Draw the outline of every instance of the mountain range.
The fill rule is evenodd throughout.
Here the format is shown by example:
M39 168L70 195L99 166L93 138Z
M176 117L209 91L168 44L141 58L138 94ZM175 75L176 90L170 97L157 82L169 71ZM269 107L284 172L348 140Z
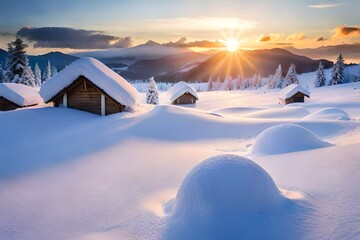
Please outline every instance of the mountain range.
M332 66L332 62L324 59L320 60L314 60L323 58L335 60L340 51L346 59L359 56L360 50L359 44L349 45L342 45L323 47L312 49L299 49L292 47L269 49L271 50L241 50L234 52L222 51L194 52L187 48L176 47L172 47L157 43L153 41L148 41L147 43L130 48L120 49L109 49L101 51L95 51L67 54L59 52L51 52L46 54L34 56L29 55L29 61L32 68L37 62L43 70L48 60L59 69L63 68L80 57L89 56L97 58L116 71L125 78L129 80L142 80L154 76L156 81L166 81L171 82L183 80L188 81L207 81L210 75L215 78L219 76L222 80L227 75L249 77L256 73L265 76L272 74L280 63L285 73L291 63L295 63L297 72L301 73L313 71L317 69L320 61L328 68ZM4 62L7 52L0 48L0 62Z
M45 54L39 55L33 56L35 55L28 55L29 63L32 68L34 68L35 64L38 63L39 67L43 70L48 62L48 61L59 69L62 69L74 61L78 59L78 57L66 54L59 52L51 52ZM7 55L6 51L2 49L0 49L0 62L5 62L5 59Z
M178 81L182 80L189 81L208 81L209 77L223 79L228 75L235 77L239 76L242 78L250 77L255 74L259 74L262 76L268 76L274 73L280 63L285 74L291 63L295 63L297 73L301 73L315 71L318 67L320 62L322 62L325 68L330 68L334 64L330 61L324 59L318 60L314 60L304 56L296 55L286 50L278 48L274 49L266 50L241 50L234 52L223 51L211 57L205 61L187 71L181 71L171 72L164 75L158 76L158 80L163 81Z

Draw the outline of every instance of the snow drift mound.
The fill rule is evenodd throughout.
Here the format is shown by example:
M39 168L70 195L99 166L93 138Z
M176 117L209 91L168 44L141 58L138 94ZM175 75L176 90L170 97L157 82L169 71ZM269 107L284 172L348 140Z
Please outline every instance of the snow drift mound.
M310 112L304 108L300 106L297 106L293 107L286 107L275 109L269 109L257 111L246 115L244 115L244 117L255 118L302 118L310 114Z
M256 139L254 145L253 145L249 154L251 156L255 156L270 155L279 154L298 151L302 151L319 148L331 146L332 145L321 140L313 133L309 130L301 126L294 124L282 124L275 126L271 127L263 131Z
M342 109L336 108L323 108L325 109L321 109L305 117L304 118L304 119L319 120L350 120L350 116L344 111Z
M269 208L277 206L285 199L270 176L265 170L250 160L236 155L219 155L206 160L191 170L185 178L178 192L176 197L173 215L176 217L181 216L186 217L190 217L195 215L200 216L211 214L223 214L253 212L264 211Z

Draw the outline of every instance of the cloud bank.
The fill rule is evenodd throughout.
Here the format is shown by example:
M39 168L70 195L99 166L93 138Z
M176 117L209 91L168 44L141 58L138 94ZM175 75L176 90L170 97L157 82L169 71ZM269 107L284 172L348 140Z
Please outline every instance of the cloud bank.
M25 27L18 31L17 35L26 39L30 42L34 42L34 48L59 48L82 49L96 49L119 48L126 48L131 47L133 42L131 37L122 38L114 36L103 34L103 32L90 30L76 29L64 27L47 27L37 28Z

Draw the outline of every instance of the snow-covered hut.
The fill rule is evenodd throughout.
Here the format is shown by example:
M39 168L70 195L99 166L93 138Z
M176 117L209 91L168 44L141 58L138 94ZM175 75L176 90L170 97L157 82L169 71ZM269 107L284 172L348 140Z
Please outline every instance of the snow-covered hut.
M310 98L310 92L306 89L296 84L292 84L284 88L280 93L279 98L286 104L297 102L304 102L304 98L305 96L309 98Z
M19 108L37 105L44 102L40 96L37 90L33 88L23 84L9 83L0 83L0 111L6 111L13 110Z
M85 111L103 116L115 113L121 112L127 109L133 109L137 102L138 93L136 89L122 77L96 59L95 58L81 58L75 61L56 75L44 83L41 88L40 93L46 103L53 102L55 107L66 107Z
M185 82L181 81L172 87L167 91L167 95L169 99L172 104L192 104L196 102L199 99L197 93L194 88L193 88Z

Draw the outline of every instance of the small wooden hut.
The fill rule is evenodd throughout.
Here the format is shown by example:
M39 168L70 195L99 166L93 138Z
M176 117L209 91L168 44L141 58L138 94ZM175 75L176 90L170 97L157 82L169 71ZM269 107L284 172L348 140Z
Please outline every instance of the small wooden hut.
M296 84L291 84L282 90L279 96L279 97L285 105L286 104L287 104L299 102L304 102L304 98L306 97L310 98L310 93L307 89L303 88Z
M31 87L22 84L10 83L0 83L0 111L6 111L13 110L19 108L27 107L37 105L43 103L43 99L40 96L37 90Z
M60 107L71 108L98 114L103 116L124 111L124 110L133 108L136 103L138 92L134 87L119 75L97 60L93 58L82 58L77 60L61 71L55 76L44 83L40 91L46 103L53 102L55 107Z
M168 90L167 95L172 105L173 104L194 104L199 99L197 93L194 88L193 88L185 82L181 81L172 87Z

